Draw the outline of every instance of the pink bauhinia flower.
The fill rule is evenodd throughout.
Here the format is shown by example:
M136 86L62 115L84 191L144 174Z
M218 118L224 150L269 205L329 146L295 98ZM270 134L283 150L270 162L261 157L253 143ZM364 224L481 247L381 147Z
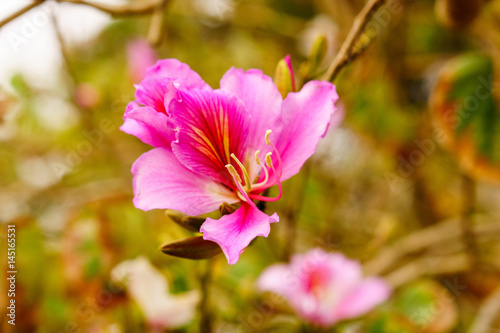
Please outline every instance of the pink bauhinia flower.
M220 89L212 89L189 66L173 58L159 61L148 70L143 81L136 86L135 100L127 106L121 130L135 136L156 148L139 157L132 167L135 206L143 210L158 209L173 209L192 215L198 215L216 210L224 202L241 205L236 211L217 220L207 218L202 227L203 238L218 243L230 264L236 263L241 253L256 236L267 237L270 231L270 224L279 220L276 213L270 216L259 210L253 201L277 201L282 195L281 182L298 173L302 165L315 151L318 141L324 136L335 108L334 103L338 98L334 85L328 82L310 81L298 92L289 93L284 101L270 77L255 69L245 71L233 68L229 69L220 82ZM275 185L280 189L277 197L264 196L263 191Z
M358 261L351 260L338 253L329 253L317 248L303 254L298 254L292 257L290 264L276 264L269 267L262 273L257 282L259 289L276 293L284 297L297 314L313 324L328 327L342 320L354 318L364 314L371 310L376 306L388 299L391 293L390 288L384 280L374 277L363 279L361 266Z

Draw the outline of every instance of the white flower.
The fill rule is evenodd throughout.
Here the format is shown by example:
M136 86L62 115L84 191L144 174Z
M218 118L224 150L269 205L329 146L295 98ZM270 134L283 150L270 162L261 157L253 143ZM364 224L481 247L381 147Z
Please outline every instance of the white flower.
M200 297L197 290L192 291L181 294L171 295L169 292L168 283L165 277L144 257L139 257L136 259L123 261L112 270L111 275L113 281L118 282L123 282L130 297L135 300L143 312L150 326L157 328L174 328L183 326L193 319Z

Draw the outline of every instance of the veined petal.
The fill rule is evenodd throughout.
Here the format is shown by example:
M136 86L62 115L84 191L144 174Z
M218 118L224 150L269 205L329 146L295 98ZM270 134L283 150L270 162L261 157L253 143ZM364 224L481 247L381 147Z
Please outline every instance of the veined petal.
M316 150L317 144L327 131L332 114L336 108L334 103L339 99L334 85L328 82L320 81L309 81L299 92L293 93L289 93L282 105L282 129L275 144L281 156L283 168L281 180L283 181L298 173L300 169L305 162Z
M259 236L267 237L270 231L270 223L278 222L280 217L275 213L271 216L269 216L258 209L249 205L248 203L243 202L240 208L231 214L225 215L218 220L208 218L202 226L200 230L203 234L203 238L217 243L221 248L227 259L229 264L232 265L238 261L240 255L253 239Z
M225 166L234 162L229 155L234 154L238 159L243 160L246 149L246 142L250 117L240 100L219 90L211 91L179 91L179 100L174 100L170 105L169 112L174 123L178 129L177 140L172 143L172 149L180 161L192 171L209 177L228 186L233 187L232 179Z
M337 319L346 319L358 317L368 312L376 306L388 299L391 293L391 289L385 281L379 278L368 278L361 282L348 293L339 303L334 315Z
M174 209L190 215L197 215L210 212L217 209L223 202L234 203L239 201L235 194L221 185L208 178L193 173L182 165L170 149L164 148L156 148L138 157L132 166L134 194L134 205L142 210L161 209Z
M155 111L153 108L147 107L139 107L135 101L128 104L124 117L124 124L119 128L124 132L135 136L145 143L157 147L163 147L170 148L172 140L175 140L175 133L172 127L171 121L166 114Z
M264 138L266 131L270 129L279 130L277 121L279 120L282 98L280 93L270 77L263 74L261 70L251 69L245 72L241 69L230 68L225 74L220 82L221 89L229 92L235 95L241 100L252 117L252 123L250 124L248 138L248 148L252 153L259 149L263 156L272 149L268 146L266 146ZM250 177L253 181L260 169L257 165L252 154L249 159L251 163L249 169Z
M211 89L195 71L191 70L189 66L176 59L165 59L159 61L147 70L144 80L136 86L135 98L138 103L152 108L159 112L166 113L166 109L164 101L165 95L173 86L169 85L170 81L174 83L176 89L190 90L193 89Z

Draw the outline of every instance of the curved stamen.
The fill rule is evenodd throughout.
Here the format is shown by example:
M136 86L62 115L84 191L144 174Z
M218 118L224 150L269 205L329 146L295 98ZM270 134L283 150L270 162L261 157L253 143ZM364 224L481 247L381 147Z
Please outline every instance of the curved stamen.
M241 179L239 175L233 165L229 164L225 166L228 170L233 179L234 182L238 190L236 192L239 198L244 201L248 202L252 207L257 208L257 207L254 202L250 199L247 193L241 184Z
M243 176L245 181L245 187L246 191L249 191L251 188L250 178L248 173L245 167L244 166L235 155L233 152L230 156L234 159L239 166L242 171Z
M271 158L272 153L267 153L265 159L267 164L273 171L276 178L276 182L272 185L277 184L279 188L279 192L278 196L273 198L252 194L248 195L254 200L267 201L276 201L280 199L282 195L282 187L280 179L282 175L282 161L279 153L275 145L270 141L269 136L272 132L271 130L267 130L265 135L265 139L267 144L272 146L277 158L279 167L279 174L277 173Z
M267 144L272 146L273 149L276 154L277 160L278 158L278 162L280 173L279 171L278 182L282 175L282 161L279 153L274 143L269 140L269 136L272 132L271 130L267 130L265 136L266 142Z
M267 197L258 195L250 194L250 198L256 200L271 202L272 202L276 201L280 199L282 195L282 185L280 180L278 177L277 183L279 190L278 196L276 197ZM276 176L276 171L273 165L271 163L271 167L272 169Z
M268 182L269 178L269 173L265 165L260 161L259 156L260 150L255 151L255 155L256 163L261 166L264 171L265 175L265 176L264 180L251 186L252 189L257 189L263 186Z

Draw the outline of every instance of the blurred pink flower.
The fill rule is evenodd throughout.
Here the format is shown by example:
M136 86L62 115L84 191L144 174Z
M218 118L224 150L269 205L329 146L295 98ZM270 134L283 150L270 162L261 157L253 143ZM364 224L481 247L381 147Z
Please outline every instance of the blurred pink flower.
M144 257L140 257L136 259L123 261L112 270L111 275L113 281L123 283L129 296L136 302L143 312L149 326L152 330L163 331L167 328L175 328L183 326L190 322L194 318L196 311L200 296L197 290L175 295L170 294L166 278Z
M133 82L140 82L144 77L148 68L154 64L157 60L157 56L155 51L146 40L142 39L135 39L137 40L130 41L127 46L128 72Z
M90 109L94 107L99 103L101 96L100 92L93 85L89 83L84 82L79 84L75 87L74 94L74 98L76 103L81 107L86 109Z
M390 295L390 288L382 279L374 277L363 279L361 265L356 261L350 260L339 253L329 253L317 248L303 254L295 255L289 264L276 264L269 267L262 273L257 282L259 289L276 293L284 297L299 316L314 324L321 326L330 326L342 320L354 318L366 313L379 304L387 300Z
M142 155L132 166L135 206L143 210L158 209L172 209L181 211L189 215L198 215L214 211L224 202L241 205L236 211L217 220L207 218L201 229L204 239L218 243L231 265L236 263L240 255L252 240L258 236L267 237L270 231L270 224L279 220L277 214L269 216L258 209L253 200L276 201L282 196L281 182L298 173L305 161L315 152L318 141L323 137L327 129L338 98L334 85L328 82L310 81L298 92L289 93L284 101L270 77L257 70L229 69L220 82L221 89L214 90L203 81L198 74L176 59L167 59L160 61L148 70L144 80L136 86L135 100L127 106L121 131L134 135L156 148ZM261 192L274 185L278 185L279 193L277 197L264 197Z

